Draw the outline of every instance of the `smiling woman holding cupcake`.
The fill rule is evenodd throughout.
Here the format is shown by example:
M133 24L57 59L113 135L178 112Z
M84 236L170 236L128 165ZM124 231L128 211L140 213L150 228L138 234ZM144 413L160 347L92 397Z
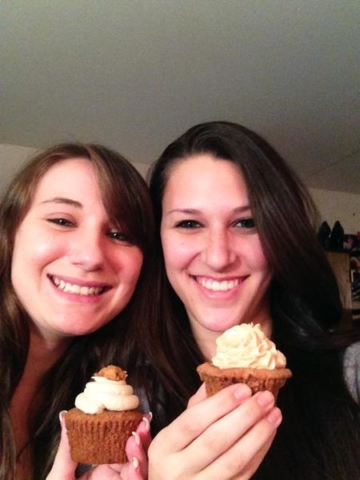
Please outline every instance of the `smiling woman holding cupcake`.
M54 146L38 154L18 172L5 194L0 205L0 303L0 478L8 480L44 480L49 472L57 450L60 437L59 412L72 409L75 399L93 374L108 364L122 365L131 375L136 365L135 346L145 316L152 316L152 293L147 287L154 277L152 245L154 227L151 203L145 181L131 164L118 153L103 146L91 144L69 143ZM104 480L122 472L123 478L138 480L147 469L146 458L130 433L128 456L119 458L121 464L105 464L86 474L86 478L93 474ZM77 462L67 462L66 455L58 455L49 478L74 479ZM146 438L146 422L138 427L138 440ZM59 452L63 454L66 437L64 428Z
M150 478L158 480L187 478L201 479L312 480L353 480L360 477L360 410L346 383L343 358L347 349L359 336L354 332L343 332L340 328L342 309L336 279L316 237L318 223L316 209L306 189L280 156L263 138L247 128L228 122L209 122L192 127L168 146L154 164L150 173L150 188L157 223L159 255L163 262L163 283L162 316L149 326L146 338L149 362L158 367L152 374L153 390L149 392L153 406L153 425L159 432L149 449ZM268 389L257 391L247 385L249 376L237 384L239 370L249 372L249 365L221 372L219 366L211 365L216 355L216 346L224 332L246 324L257 325L261 332L286 359L287 365L280 365L281 374L288 371L275 403L275 397ZM231 385L208 397L197 372L197 367L207 384L214 383L214 373ZM244 358L248 356L249 347L243 344L235 355ZM267 370L261 380L274 375ZM251 374L259 381L259 371Z

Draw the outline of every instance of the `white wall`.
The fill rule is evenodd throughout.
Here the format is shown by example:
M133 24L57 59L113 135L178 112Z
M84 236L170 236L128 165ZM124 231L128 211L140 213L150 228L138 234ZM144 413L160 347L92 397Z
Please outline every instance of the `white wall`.
M2 194L5 188L12 177L24 162L33 155L36 150L32 148L2 144L0 144L0 195Z
M31 158L36 153L36 149L27 147L4 144L0 144L0 195L2 194L10 180L24 162ZM133 163L141 175L145 177L149 165L138 163Z
M360 231L360 195L350 193L331 191L316 189L310 189L310 191L323 219L326 220L331 229L335 222L339 220L344 229L345 233L350 234L355 234Z
M326 220L331 228L332 228L336 220L340 221L346 233L357 233L360 229L360 195L355 194L314 189L309 189L319 209L323 220ZM0 194L2 193L6 185L22 163L34 154L36 150L32 148L10 145L0 144ZM144 177L148 169L148 165L138 163L134 163L134 165Z

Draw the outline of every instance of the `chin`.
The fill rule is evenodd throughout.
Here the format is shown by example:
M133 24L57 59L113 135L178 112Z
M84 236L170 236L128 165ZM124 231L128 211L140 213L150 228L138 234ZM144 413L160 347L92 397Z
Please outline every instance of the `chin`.
M213 319L215 320L209 322L208 318L207 321L203 322L204 327L209 330L216 332L222 333L226 330L240 323L236 320L230 322L228 321L227 320L225 324L224 322L224 318L220 319Z

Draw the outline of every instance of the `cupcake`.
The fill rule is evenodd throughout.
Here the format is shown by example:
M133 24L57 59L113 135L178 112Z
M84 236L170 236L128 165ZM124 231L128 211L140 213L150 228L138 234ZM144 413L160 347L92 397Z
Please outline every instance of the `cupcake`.
M139 403L139 398L135 395L131 386L126 383L127 373L118 367L110 365L102 369L92 377L93 381L87 383L84 392L78 395L75 400L75 407L65 414L65 420L72 458L76 462L86 464L100 464L123 463L128 462L125 450L126 442L142 420L144 414L137 410Z
M251 389L253 394L259 391L266 390L271 391L276 399L280 389L292 375L291 371L286 368L286 358L281 352L277 350L274 343L268 339L261 329L259 324L254 325L250 323L235 326L227 330L217 338L216 344L217 348L216 353L211 362L206 362L198 366L197 371L201 379L205 384L207 395L210 396L229 385L236 383L246 383Z

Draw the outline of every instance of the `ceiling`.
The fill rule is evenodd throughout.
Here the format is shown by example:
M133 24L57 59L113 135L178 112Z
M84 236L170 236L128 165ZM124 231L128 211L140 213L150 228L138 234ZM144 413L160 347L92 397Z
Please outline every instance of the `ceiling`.
M44 148L55 142L72 140L100 142L118 150L135 163L151 163L170 141L194 124L210 120L231 120L250 127L268 139L289 162L310 187L356 193L360 193L360 0L354 0L4 0L0 0L0 48L1 74L0 143L39 148Z

